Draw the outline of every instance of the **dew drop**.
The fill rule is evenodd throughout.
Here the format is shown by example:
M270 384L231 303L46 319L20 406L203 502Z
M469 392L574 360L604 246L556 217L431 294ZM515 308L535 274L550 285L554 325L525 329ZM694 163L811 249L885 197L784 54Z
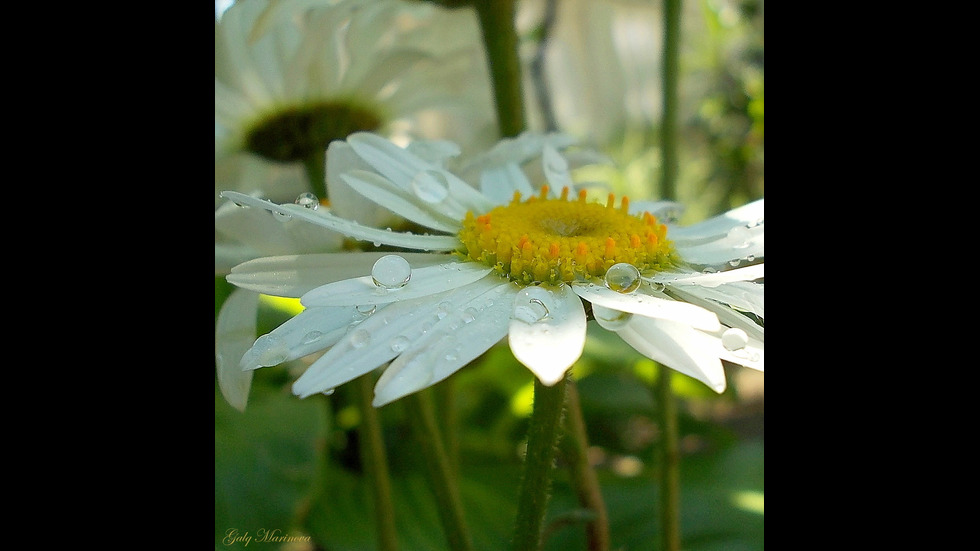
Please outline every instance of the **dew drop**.
M311 210L317 210L319 207L319 201L318 197L314 194L310 192L304 192L297 196L294 202L296 204L304 207Z
M399 353L403 352L408 346L410 342L408 338L404 336L399 336L392 340L390 347L391 346L392 351Z
M264 366L272 366L280 364L288 359L289 349L284 340L279 336L270 334L266 334L256 339L250 352L256 355L256 360L259 365Z
M364 346L368 345L371 339L370 335L365 329L357 329L351 332L349 337L351 346L357 349L363 348Z
M726 350L733 351L737 351L743 349L748 343L748 335L744 330L737 328L729 328L721 335L722 343Z
M303 337L302 342L304 344L309 344L314 342L322 337L323 333L317 330L313 330L308 333Z
M632 318L633 314L612 309L593 304L592 307L594 316L598 324L605 329L612 331L617 331L625 327Z
M372 277L374 282L377 286L387 290L399 289L405 286L410 280L412 271L409 262L402 257L397 255L387 255L377 260L372 269Z
M476 318L479 312L476 308L472 307L467 307L464 311L462 315L462 319L466 324L473 322Z
M605 275L605 284L607 288L625 294L631 293L637 290L641 283L639 271L635 266L627 263L618 263L609 268Z
M737 226L729 229L727 236L733 243L733 248L745 248L749 246L749 238L751 237L751 233L747 227L743 226Z
M552 303L552 297L548 291L540 287L527 287L517 294L514 305L513 318L529 324L547 320L551 313L549 307Z
M448 195L448 184L444 175L438 171L430 170L425 170L416 174L411 183L412 188L416 196L420 199L428 203L434 204L442 202Z

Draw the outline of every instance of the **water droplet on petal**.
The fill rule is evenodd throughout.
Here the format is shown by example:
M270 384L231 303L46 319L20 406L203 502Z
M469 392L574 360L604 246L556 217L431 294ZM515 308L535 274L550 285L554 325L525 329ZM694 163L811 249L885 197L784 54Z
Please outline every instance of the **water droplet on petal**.
M721 335L722 343L726 350L733 351L737 351L743 349L748 343L748 335L744 330L737 328L729 328Z
M279 336L270 334L266 334L258 338L254 343L252 349L252 353L257 355L257 363L262 366L272 366L277 365L285 361L288 357L289 349L284 340Z
M751 234L748 228L744 226L737 226L730 229L727 236L733 243L733 248L744 248L749 246L749 239Z
M469 307L464 310L462 316L462 320L466 323L470 323L475 320L479 312L474 307Z
M304 344L309 344L319 339L323 336L323 333L317 330L313 330L308 333L303 337L302 342Z
M532 286L521 290L516 296L514 305L513 318L524 322L530 324L546 320L550 315L549 305L553 305L552 297L549 291L540 287Z
M310 192L303 192L295 199L294 203L298 205L302 206L311 210L317 210L319 206L319 201L318 197L314 194Z
M633 265L626 263L618 263L609 268L605 275L605 284L607 288L625 294L634 292L639 288L641 281L639 270Z
M392 340L390 347L391 346L392 351L399 353L403 352L407 348L410 343L409 339L404 336L399 336Z
M375 284L383 289L390 290L402 288L409 282L412 272L410 264L403 257L396 255L387 255L377 260L372 269L372 277Z
M633 314L612 309L593 304L592 307L594 316L598 324L605 329L612 331L617 331L625 327L632 318Z
M442 202L448 195L448 184L444 175L440 172L432 170L425 170L416 174L411 183L412 188L416 196L423 201L434 204Z
M349 337L351 346L358 349L363 347L370 343L371 337L367 331L363 329L356 329L350 333L350 337Z

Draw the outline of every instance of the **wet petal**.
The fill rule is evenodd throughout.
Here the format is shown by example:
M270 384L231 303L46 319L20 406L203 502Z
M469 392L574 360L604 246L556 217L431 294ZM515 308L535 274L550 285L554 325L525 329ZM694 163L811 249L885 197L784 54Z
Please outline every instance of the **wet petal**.
M299 205L291 204L280 205L269 201L258 199L234 191L222 191L221 196L242 205L266 209L279 214L308 222L340 233L356 239L398 247L427 251L433 250L446 251L454 250L460 245L457 236L433 236L387 231L365 226L325 212L313 211Z
M251 346L256 334L256 318L260 294L237 288L226 299L219 313L216 329L215 340L216 367L219 386L223 396L232 406L241 411L245 410L253 374L239 369L239 361Z
M655 318L661 318L686 324L700 329L717 330L720 326L717 316L712 312L698 306L686 303L648 295L641 292L627 293L620 293L598 285L584 285L576 284L571 287L578 295L592 303L623 312L627 312Z
M342 174L342 179L347 182L352 189L392 212L409 220L430 228L455 234L460 228L459 222L443 215L440 211L430 208L427 203L418 199L413 195L399 188L385 178L372 172L357 170Z
M470 262L454 262L412 270L409 282L400 288L389 288L376 283L373 276L363 276L333 283L316 288L301 297L301 301L304 306L332 306L370 304L381 304L424 297L467 285L483 278L493 270L481 264Z
M332 346L342 338L351 324L366 317L354 306L322 308L308 308L291 318L269 333L258 338L242 358L240 366L242 370L252 370L276 365L312 354Z
M234 285L269 295L298 298L309 291L326 284L370 273L373 265L380 258L391 253L357 252L280 256L254 259L234 267L226 279ZM414 269L445 263L449 257L445 254L431 253L400 253Z
M586 333L586 321L584 308L580 299L566 284L555 287L546 285L526 287L517 293L508 332L510 347L516 358L533 372L543 384L550 386L561 380L565 373L580 357L584 348Z
M401 301L382 306L363 322L352 327L342 339L315 362L310 367L293 385L293 392L299 396L304 397L334 388L366 373L393 359L405 350L406 344L417 341L439 321L441 313L447 308L456 308L470 297L470 293L464 288L418 299Z
M414 343L387 368L377 383L373 405L379 407L443 380L479 356L506 336L516 287L510 284L501 284L484 279L479 286L480 294L457 308L450 310L444 304L438 315L446 315L427 333Z
M622 339L643 355L669 367L703 382L720 394L726 387L725 373L721 363L712 346L713 342L710 336L683 324L639 316L634 316L626 326L616 332Z

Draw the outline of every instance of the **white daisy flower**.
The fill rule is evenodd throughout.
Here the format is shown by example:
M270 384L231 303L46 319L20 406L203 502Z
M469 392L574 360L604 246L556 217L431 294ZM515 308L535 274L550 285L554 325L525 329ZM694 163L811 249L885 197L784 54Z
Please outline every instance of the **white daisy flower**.
M387 364L376 386L374 404L378 407L441 381L505 338L516 358L545 385L557 384L582 354L589 315L645 356L699 380L720 393L727 387L722 360L762 370L764 361L763 293L764 243L763 199L690 227L669 227L658 220L677 204L608 199L605 203L592 202L572 184L567 163L554 145L554 140L527 135L506 142L470 167L478 166L478 189L449 170L371 133L356 133L342 145L358 155L362 168L342 172L342 179L356 192L431 231L426 233L397 232L358 223L329 213L317 214L295 204L277 204L231 191L221 195L239 205L268 210L367 242L413 252L299 255L257 259L235 267L227 279L236 286L267 294L300 297L305 310L253 344L240 363L245 372L323 351L292 387L300 398L322 393ZM539 154L547 183L535 192L516 160Z
M216 200L218 190L258 191L273 200L286 201L307 190L323 196L322 168L327 144L357 131L371 131L406 140L420 132L435 117L462 117L457 126L475 133L493 120L490 98L467 96L469 86L489 82L484 65L473 61L482 54L476 41L447 40L439 45L425 39L436 25L439 36L446 37L454 14L437 6L396 0L363 0L272 2L265 0L239 0L215 22L215 158ZM312 189L303 169L316 171Z

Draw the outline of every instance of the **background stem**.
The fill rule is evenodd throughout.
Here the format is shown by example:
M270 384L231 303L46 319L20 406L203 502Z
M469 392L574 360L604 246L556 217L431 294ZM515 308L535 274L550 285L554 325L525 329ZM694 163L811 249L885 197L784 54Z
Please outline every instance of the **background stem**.
M672 370L659 364L659 376L656 385L657 400L659 405L659 422L661 433L661 443L659 447L659 462L661 473L659 499L661 522L662 551L676 551L680 549L680 532L679 523L680 511L679 488L679 455L676 401L671 388Z
M660 509L662 532L662 551L676 551L680 549L680 516L678 435L676 403L671 387L673 371L660 364L660 374L656 388L657 402L659 406L659 422L661 430L660 463L661 468ZM678 145L677 138L679 61L680 23L680 0L664 0L663 39L663 119L661 127L662 165L661 200L677 200Z
M597 477L588 457L588 442L587 433L576 384L573 380L569 380L566 389L566 412L565 423L567 438L563 447L571 467L573 483L581 505L595 514L595 519L588 523L586 530L589 551L608 551L610 547L608 516Z
M559 437L565 396L566 382L564 378L550 388L534 378L534 403L528 431L527 451L525 458L524 474L521 484L514 535L513 547L514 551L535 551L541 548L542 528L550 495L550 486L557 444Z
M468 551L472 549L471 537L465 521L456 478L447 455L443 438L438 427L429 389L409 394L402 400L405 404L415 437L422 449L430 477L430 481L436 500L438 510L451 551Z
M362 418L359 431L362 466L371 479L374 499L379 546L380 551L394 551L398 549L397 534L394 522L394 509L391 497L391 486L380 420L378 411L372 406L374 379L368 374L357 378L357 399Z
M518 38L515 26L516 9L514 0L473 0L477 12L490 71L499 128L502 137L513 137L525 130L525 117L522 86L522 72L518 49Z

